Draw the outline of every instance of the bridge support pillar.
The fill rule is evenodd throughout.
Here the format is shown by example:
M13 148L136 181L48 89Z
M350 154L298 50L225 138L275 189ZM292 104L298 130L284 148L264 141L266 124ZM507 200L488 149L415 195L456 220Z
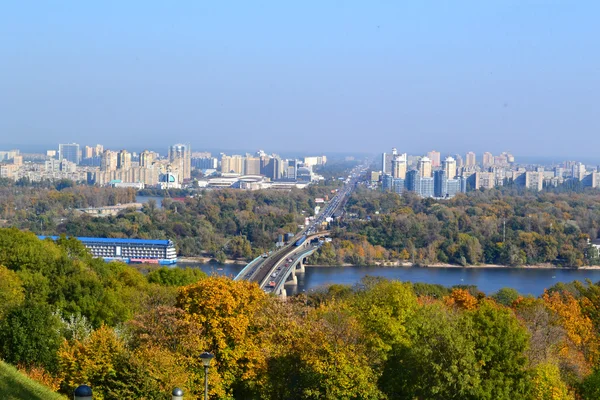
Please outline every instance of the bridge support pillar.
M296 273L305 273L304 258L301 258L297 264L296 265Z
M287 279L285 283L287 285L297 285L297 277L294 269L292 269L290 274Z
M286 299L287 295L286 289L282 287L279 293L279 297L282 299Z

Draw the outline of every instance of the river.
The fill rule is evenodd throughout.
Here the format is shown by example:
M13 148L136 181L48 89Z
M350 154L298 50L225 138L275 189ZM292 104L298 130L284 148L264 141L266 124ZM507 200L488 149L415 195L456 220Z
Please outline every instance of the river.
M163 197L153 196L142 196L138 195L137 197L136 195L136 202L144 204L148 202L148 201L152 199L156 201L157 208L162 208L162 203Z
M403 281L439 284L446 286L463 285L476 285L479 289L487 294L491 294L504 287L514 288L522 294L541 295L543 291L559 282L567 283L576 280L583 281L587 278L595 282L600 281L600 270L541 269L505 268L412 268L404 267L393 268L371 267L307 267L305 274L298 274L298 287L286 286L287 292L290 294L322 288L332 284L354 285L366 276L374 276ZM242 269L242 265L221 265L214 263L206 264L179 264L179 266L189 266L198 267L208 274L216 273L220 275L235 276Z

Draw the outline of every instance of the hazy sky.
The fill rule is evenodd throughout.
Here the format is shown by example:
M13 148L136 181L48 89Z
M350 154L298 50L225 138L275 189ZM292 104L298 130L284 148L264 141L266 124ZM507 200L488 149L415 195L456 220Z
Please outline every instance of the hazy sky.
M416 153L434 149L449 152L509 150L521 155L577 156L588 157L598 154L600 139L600 1L503 0L493 1L213 1L79 1L35 1L19 0L0 3L0 146L9 144L102 143L109 147L144 146L159 147L178 142L189 142L196 148L343 151L384 151L395 145L400 150Z

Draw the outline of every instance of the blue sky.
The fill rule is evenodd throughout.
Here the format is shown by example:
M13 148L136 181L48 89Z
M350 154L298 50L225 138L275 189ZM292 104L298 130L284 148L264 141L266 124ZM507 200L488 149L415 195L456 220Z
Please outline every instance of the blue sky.
M173 142L190 142L195 149L205 148L322 151L383 151L393 146L413 154L433 149L447 153L488 150L495 153L505 150L528 156L594 157L600 143L600 2L555 1L301 1L17 1L2 2L0 11L0 145L35 143L53 145L59 142L101 143L114 148L134 146L164 147Z

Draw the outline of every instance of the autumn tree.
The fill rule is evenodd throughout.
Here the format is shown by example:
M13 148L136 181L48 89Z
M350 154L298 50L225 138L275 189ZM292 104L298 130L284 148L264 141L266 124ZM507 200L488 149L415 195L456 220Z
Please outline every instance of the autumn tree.
M245 281L233 281L225 277L209 277L195 284L181 288L177 302L177 306L185 311L190 321L201 327L204 333L194 355L198 356L202 351L211 351L215 356L211 390L216 396L227 397L236 394L243 397L245 392L250 390L247 386L255 377L258 370L263 366L264 356L253 332L255 328L255 315L267 299L265 294L256 284ZM201 365L197 364L191 368L201 369Z

